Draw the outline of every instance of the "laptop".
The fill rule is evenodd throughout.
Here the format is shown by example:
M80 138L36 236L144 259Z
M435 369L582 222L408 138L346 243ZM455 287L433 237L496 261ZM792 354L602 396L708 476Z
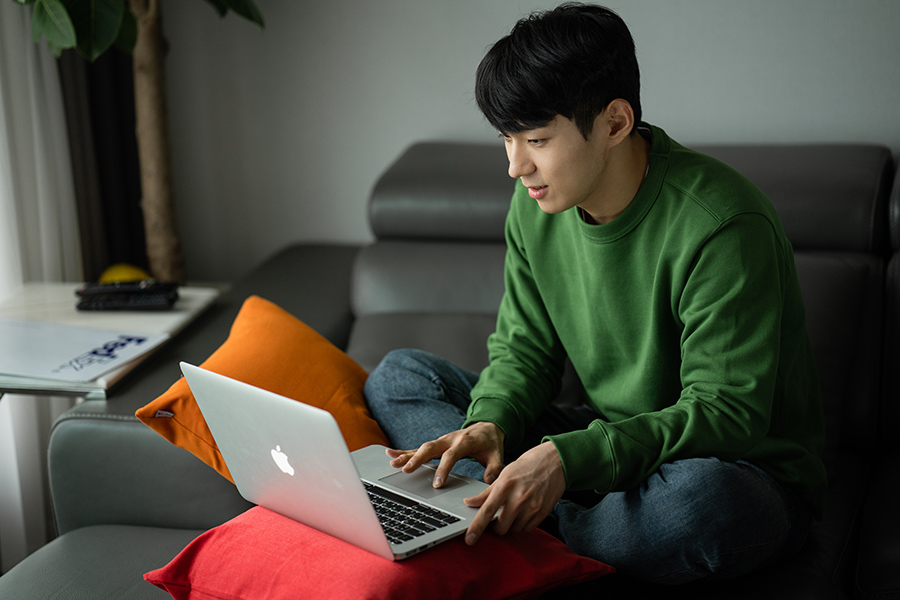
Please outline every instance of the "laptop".
M434 466L425 464L410 475L391 467L383 446L375 445L349 452L336 420L328 412L187 363L181 362L181 369L228 467L240 494L249 501L324 532L390 560L404 559L464 532L478 511L463 504L463 499L480 493L488 485L470 478L452 474L441 489L433 489Z

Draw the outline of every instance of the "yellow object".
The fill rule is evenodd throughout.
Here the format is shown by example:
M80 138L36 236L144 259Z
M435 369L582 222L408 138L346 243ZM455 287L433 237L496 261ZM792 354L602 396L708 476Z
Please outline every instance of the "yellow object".
M110 266L102 273L99 279L99 283L106 283L129 282L140 281L151 278L151 275L142 268L130 264L122 263L118 263Z

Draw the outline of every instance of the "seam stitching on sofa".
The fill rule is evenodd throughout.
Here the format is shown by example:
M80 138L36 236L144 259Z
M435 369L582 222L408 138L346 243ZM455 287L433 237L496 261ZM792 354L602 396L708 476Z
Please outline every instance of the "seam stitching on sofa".
M129 422L140 422L136 417L127 415L115 415L98 412L85 412L81 413L74 413L66 415L58 420L61 422L68 420L81 420L92 419Z

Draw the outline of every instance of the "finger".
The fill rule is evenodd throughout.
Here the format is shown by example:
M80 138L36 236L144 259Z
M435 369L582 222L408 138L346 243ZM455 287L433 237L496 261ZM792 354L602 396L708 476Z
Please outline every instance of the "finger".
M487 491L488 495L467 529L465 540L467 545L474 545L480 538L484 531L494 518L494 516L502 504L501 500L496 498L496 495L490 487Z
M453 447L449 447L441 456L440 463L436 469L433 481L433 487L438 488L442 487L448 476L452 468L456 463L458 459L457 454Z
M521 530L525 532L531 532L536 528L548 517L550 513L548 512L546 513L541 513L537 514L528 522L525 525Z
M517 520L522 518L522 507L511 494L507 489L501 498L498 493L493 495L492 501L497 503L496 508L503 506L503 510L498 514L493 526L494 532L498 535L504 535L510 531L515 531L514 527ZM487 506L487 502L482 506L481 510L485 510Z
M498 452L490 458L485 466L485 469L483 478L485 483L492 484L499 476L504 466L503 463L502 458Z
M472 508L478 508L482 506L488 497L492 488L488 487L477 495L465 498L464 503L468 506Z
M529 526L536 516L532 513L528 512L520 512L512 522L508 526L505 532L516 533L528 530Z
M386 449L386 454L391 458L390 465L395 468L400 468L404 466L414 454L416 451L403 451L390 449Z
M446 449L446 443L441 439L428 442L421 445L419 449L412 454L404 465L402 469L405 473L410 473L416 470L421 465L441 456Z

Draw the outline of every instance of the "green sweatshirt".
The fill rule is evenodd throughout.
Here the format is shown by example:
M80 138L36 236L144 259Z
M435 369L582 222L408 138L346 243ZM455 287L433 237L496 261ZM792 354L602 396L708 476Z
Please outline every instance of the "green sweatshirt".
M666 461L707 456L752 462L797 492L819 516L827 481L823 463L824 423L817 377L805 326L805 313L791 248L769 199L747 179L722 163L681 146L653 126L649 171L635 199L619 217L605 225L587 225L574 208L557 215L546 215L518 183L506 223L505 295L500 306L496 330L488 342L490 362L474 388L466 424L485 420L499 425L513 448L559 391L565 358L569 357L582 384L586 403L601 416L586 429L549 437L560 454L569 489L593 489L602 494L636 487Z

